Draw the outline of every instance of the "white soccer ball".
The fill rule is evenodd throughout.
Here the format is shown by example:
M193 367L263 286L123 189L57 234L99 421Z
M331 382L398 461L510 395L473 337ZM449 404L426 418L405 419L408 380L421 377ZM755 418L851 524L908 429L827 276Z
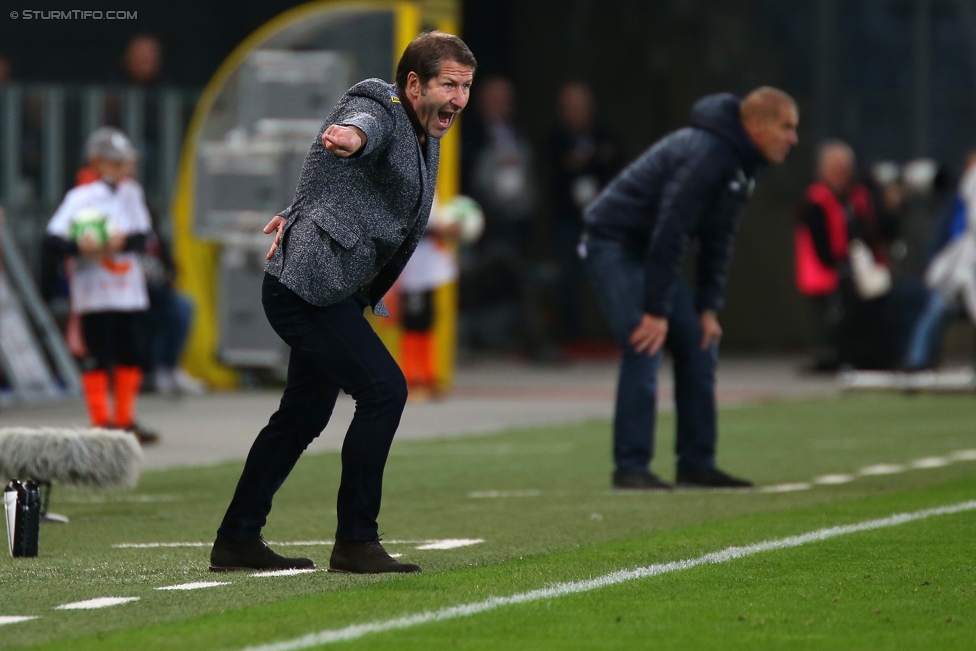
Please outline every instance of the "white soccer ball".
M438 223L445 225L459 224L460 230L460 242L464 244L470 244L477 241L483 233L485 224L484 214L479 204L469 197L463 196L457 196L441 205L438 211Z

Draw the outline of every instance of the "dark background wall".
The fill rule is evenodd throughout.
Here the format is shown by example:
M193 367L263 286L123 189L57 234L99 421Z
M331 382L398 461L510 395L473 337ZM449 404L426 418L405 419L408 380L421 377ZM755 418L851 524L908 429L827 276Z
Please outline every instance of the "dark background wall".
M600 118L617 136L630 159L666 132L683 125L692 101L704 94L719 91L742 93L762 83L781 86L796 96L801 106L801 144L785 166L767 172L744 216L733 264L724 319L729 348L790 350L806 343L806 308L792 288L792 224L796 203L811 174L813 143L826 136L841 136L853 142L864 164L887 157L902 160L921 154L931 155L957 168L966 148L976 142L976 49L959 6L969 0L470 0L463 5L464 36L481 62L481 73L511 76L518 91L518 118L541 153L555 120L555 97L560 84L576 78L590 83L596 93ZM0 53L10 58L15 79L29 81L96 82L118 80L118 59L127 40L137 33L152 32L163 41L167 82L181 86L202 86L233 47L265 21L299 3L286 0L145 1L110 3L138 13L138 21L29 21L9 19L10 10L22 9L15 0L3 0L0 15ZM31 2L29 9L72 9L77 3ZM547 208L540 206L540 223Z
M287 9L303 3L286 0L230 0L212 1L174 0L162 1L134 0L98 3L3 0L0 4L0 52L11 59L15 78L20 80L76 82L103 82L121 78L119 60L126 44L133 35L146 32L158 36L164 45L166 79L175 85L202 86L235 46L263 23ZM11 10L64 10L79 9L119 9L138 12L137 20L13 20L8 17Z

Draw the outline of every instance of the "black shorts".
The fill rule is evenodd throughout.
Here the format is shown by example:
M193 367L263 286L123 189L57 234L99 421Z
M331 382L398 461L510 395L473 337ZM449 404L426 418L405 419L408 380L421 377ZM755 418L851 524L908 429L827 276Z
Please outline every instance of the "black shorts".
M83 335L89 356L82 364L84 371L99 369L107 370L117 365L126 366L142 366L143 360L140 331L145 312L128 312L112 311L81 314L81 322Z
M417 292L402 292L401 297L401 308L403 316L403 326L406 331L419 332L429 331L433 327L434 311L434 291L421 291Z

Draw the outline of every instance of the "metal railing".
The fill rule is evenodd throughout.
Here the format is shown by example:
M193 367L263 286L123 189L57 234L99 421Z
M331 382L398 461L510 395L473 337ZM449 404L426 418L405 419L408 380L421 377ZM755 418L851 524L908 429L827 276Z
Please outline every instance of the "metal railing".
M183 137L200 91L174 88L153 88L101 85L16 84L0 85L0 204L6 208L8 222L32 269L37 272L39 242L48 219L74 181L76 171L85 164L84 145L87 136L99 126L110 125L124 129L140 152L139 173L150 207L160 218L160 230L167 235L169 202L176 177Z

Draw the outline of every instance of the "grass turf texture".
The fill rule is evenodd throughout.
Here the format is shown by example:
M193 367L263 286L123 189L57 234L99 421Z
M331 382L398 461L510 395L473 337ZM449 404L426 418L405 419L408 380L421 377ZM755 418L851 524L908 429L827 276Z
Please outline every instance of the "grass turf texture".
M426 568L421 577L348 577L318 573L293 577L253 578L246 574L216 575L206 572L207 548L112 549L112 543L210 541L239 473L239 464L145 474L136 493L151 502L120 501L134 496L57 492L55 508L73 516L70 526L44 525L39 559L0 559L0 615L41 615L39 620L0 627L0 649L37 644L53 649L230 649L522 591L635 566L688 558L727 547L976 497L976 463L967 462L784 494L683 491L670 494L615 494L609 491L609 424L592 423L573 427L526 430L485 437L395 446L388 469L381 528L395 539L486 538L485 544L448 551L416 551L410 546L390 546ZM364 648L626 648L650 642L661 648L970 648L976 633L976 580L972 562L974 513L937 518L644 580L552 601L515 606L470 618L371 636L341 646ZM841 399L767 404L722 410L721 466L765 484L799 481L882 462L899 463L976 446L971 396L860 396ZM303 458L278 496L265 535L272 540L331 539L339 468L336 454ZM141 601L97 611L53 611L57 604L104 596L140 596ZM663 417L655 470L671 476L671 419ZM184 593L153 591L155 587L193 581L231 581L231 585ZM539 489L538 497L470 499L470 491ZM281 548L327 564L329 547Z

